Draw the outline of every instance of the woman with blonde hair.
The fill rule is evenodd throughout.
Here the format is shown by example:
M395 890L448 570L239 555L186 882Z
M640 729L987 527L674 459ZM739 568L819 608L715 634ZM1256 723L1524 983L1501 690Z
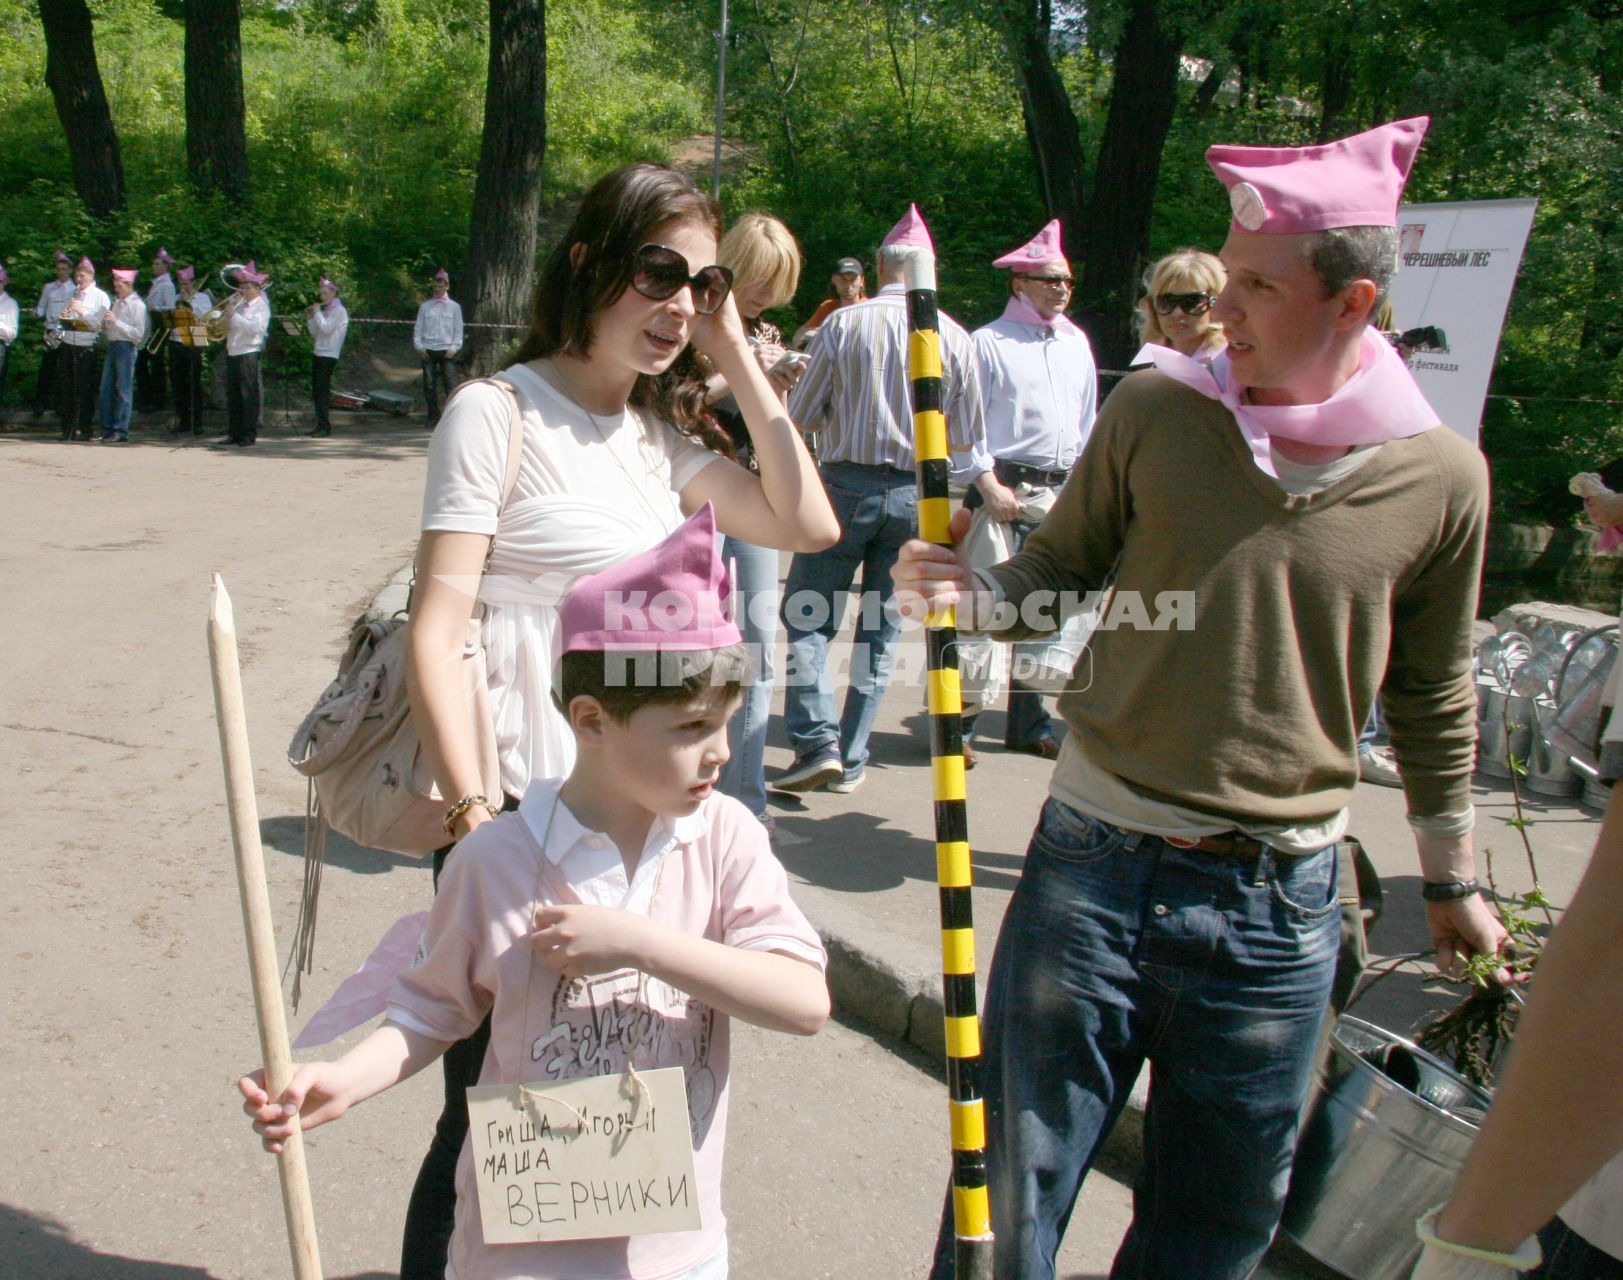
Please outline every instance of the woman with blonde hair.
M1220 325L1212 319L1211 310L1226 281L1226 272L1218 257L1192 248L1182 248L1158 260L1143 277L1145 294L1138 303L1138 325L1142 343L1170 347L1190 357L1207 363L1227 345Z
M719 789L747 806L771 832L775 824L767 810L764 756L775 666L773 653L778 625L778 551L727 534L723 541L722 559L736 566L739 626L755 660L755 678L729 728L730 757L720 776ZM757 361L780 397L785 397L804 367L804 358L786 349L780 328L763 318L762 312L785 305L796 293L803 259L794 237L780 220L763 213L747 213L735 222L720 242L718 263L733 273L733 296ZM747 467L754 467L754 444L724 377L716 373L708 382L712 412L731 440L737 459Z

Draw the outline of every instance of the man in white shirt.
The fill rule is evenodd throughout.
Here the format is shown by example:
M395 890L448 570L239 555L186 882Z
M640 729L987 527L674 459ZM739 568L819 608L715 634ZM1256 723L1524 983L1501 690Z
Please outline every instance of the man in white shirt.
M241 293L241 302L227 304L223 310L228 323L226 346L227 404L229 430L225 444L246 447L256 444L262 409L262 391L260 361L271 317L270 305L262 294L268 275L258 271L256 263L251 260L236 273L236 282Z
M971 483L964 505L970 511L985 505L990 518L1005 525L1010 554L1021 549L1057 495L1091 431L1097 404L1096 367L1086 335L1064 315L1073 283L1056 218L1026 244L995 260L993 267L1011 270L1010 298L1001 317L973 333L986 423L985 447L975 451L963 477ZM1021 663L1034 664L1046 644L1025 642L1015 646L1004 736L1005 748L1055 759L1059 749L1048 710ZM964 738L967 744L976 717L965 701Z
M43 287L34 311L47 334L60 332L60 314L72 298L75 288L72 277L73 261L64 251L57 250L55 254L55 278ZM36 421L48 410L58 408L58 375L63 360L58 350L47 346L40 363L33 404L33 416Z
M197 288L194 267L188 264L176 272L177 296L176 300L177 322L167 342L177 418L170 434L201 436L204 403L203 370L206 338L200 338L202 319L212 307L212 300L207 292Z
M169 344L165 341L154 351L139 349L135 369L135 410L142 413L157 412L165 409L169 392L166 353ZM170 328L177 293L171 272L175 261L165 247L159 247L152 260L153 281L145 297L149 329Z
M134 269L112 269L114 298L102 321L102 330L108 339L100 386L100 443L127 443L133 403L135 354L147 337L147 313L145 303L133 286L138 272Z
M464 323L460 305L449 297L450 277L442 267L431 280L431 296L420 305L414 327L413 344L423 368L423 388L430 430L437 426L441 413L440 395L449 395L455 384L454 373L450 366L459 353L464 341Z
M74 291L62 312L69 322L62 326L58 379L62 439L90 439L99 381L97 375L95 346L111 302L107 294L97 286L94 263L84 256L76 266L73 276Z
M0 402L3 402L11 344L16 340L19 329L20 310L16 300L7 293L9 278L4 266L0 264Z
M347 311L339 298L339 289L335 282L324 276L318 282L319 302L307 308L307 328L314 341L312 364L312 400L318 425L308 434L315 437L331 436L330 413L330 398L332 375L346 338L348 319Z

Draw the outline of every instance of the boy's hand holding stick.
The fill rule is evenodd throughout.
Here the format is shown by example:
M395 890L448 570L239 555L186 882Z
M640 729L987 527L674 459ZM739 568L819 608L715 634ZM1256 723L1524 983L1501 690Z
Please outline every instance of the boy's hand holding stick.
M231 601L219 576L214 574L209 617L209 650L230 820L260 1041L270 1097L281 1097L293 1075L267 891ZM282 1141L278 1162L284 1213L295 1280L322 1280L310 1190L298 1125Z

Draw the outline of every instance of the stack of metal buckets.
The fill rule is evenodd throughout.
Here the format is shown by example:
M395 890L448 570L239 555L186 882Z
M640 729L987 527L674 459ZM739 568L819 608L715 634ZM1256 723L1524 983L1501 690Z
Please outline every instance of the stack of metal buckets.
M1595 749L1601 727L1599 719L1617 655L1618 631L1616 625L1588 630L1566 627L1509 609L1494 618L1495 633L1480 641L1473 665L1478 705L1478 771L1496 778L1510 778L1512 757L1525 768L1520 785L1529 792L1552 797L1582 796L1583 803L1604 809L1607 790L1594 779Z

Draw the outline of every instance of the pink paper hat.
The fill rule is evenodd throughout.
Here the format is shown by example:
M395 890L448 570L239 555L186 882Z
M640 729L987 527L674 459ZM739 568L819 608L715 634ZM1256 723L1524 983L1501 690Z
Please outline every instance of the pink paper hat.
M3 265L0 265L0 284L4 284L9 282L9 275Z
M154 255L154 260L161 261L167 266L173 266L176 261L169 252L166 247L160 247Z
M450 278L446 270L443 267L436 271L432 278L434 281L446 283L450 283Z
M115 282L121 282L133 284L138 272L134 269L120 269L116 268L111 271L112 277Z
M610 568L576 581L561 605L559 619L560 653L653 650L669 652L711 650L741 643L742 636L728 606L731 595L729 578L716 550L715 514L708 502L661 543Z
M881 243L881 247L900 245L922 248L933 253L933 244L927 228L915 205L911 203L907 214L893 226Z
M79 261L75 269L78 270L87 270L94 274L95 272L95 266L87 256L83 256Z
M72 266L72 258L65 252L59 249L55 253L54 261L58 263L65 263Z
M191 264L180 268L177 273L177 278L181 281L190 282L195 280L195 269Z
M333 290L336 294L339 290L338 285L331 279L323 275L318 279L318 288L327 288Z
M1006 268L1018 271L1037 267L1066 258L1061 245L1061 230L1059 220L1054 218L1037 235L1024 245L1003 255L992 263L993 268Z
M1229 190L1234 226L1240 230L1268 234L1295 234L1352 226L1396 226L1399 196L1429 122L1429 116L1392 122L1336 142L1300 148L1272 148L1220 145L1207 149L1206 161Z
M236 273L239 280L263 286L268 278L267 274L259 272L255 260L250 260Z

